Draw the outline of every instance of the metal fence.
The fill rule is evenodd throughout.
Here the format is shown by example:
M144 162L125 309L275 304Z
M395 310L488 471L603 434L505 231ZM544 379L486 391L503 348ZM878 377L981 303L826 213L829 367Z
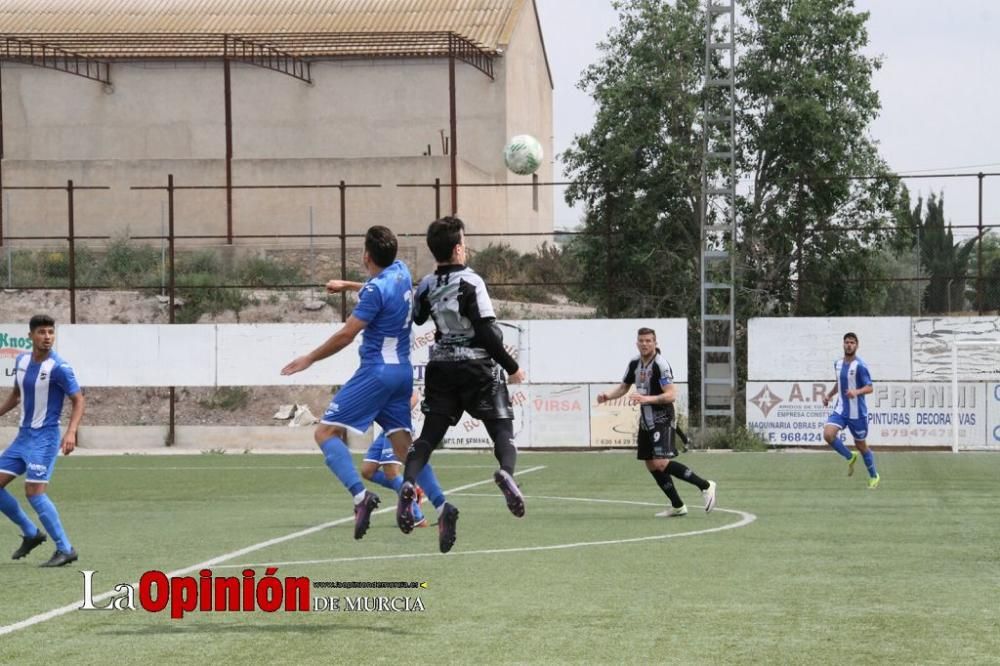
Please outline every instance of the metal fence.
M325 220L311 207L301 206L272 233L240 234L240 219L220 221L217 232L191 233L181 202L199 192L223 191L224 185L177 185L169 175L161 185L137 184L131 190L150 193L150 218L160 217L160 233L129 234L123 226L120 233L97 235L80 228L76 211L83 204L100 210L109 188L100 184L68 182L41 187L4 187L3 225L0 244L0 322L24 321L36 311L48 311L62 323L163 323L209 321L279 322L327 322L345 318L352 304L348 295L327 296L322 286L329 278L362 279L361 248L365 230L374 222L393 227L392 220L372 220L353 202L358 193L367 191L388 198L409 187L427 190L424 207L412 211L413 218L428 222L441 216L448 203L451 186L440 181L418 184L328 182L312 184L233 186L234 190L310 190L324 202ZM475 250L473 264L486 275L502 318L610 316L629 314L622 299L644 304L650 316L680 316L684 313L657 311L658 297L617 272L611 255L620 239L612 220L594 222L588 231L482 232L470 217L469 243ZM962 179L973 186L978 219L958 221L951 230L975 238L966 272L929 272L923 264L920 233L911 253L898 256L903 268L892 277L854 277L843 280L846 286L884 283L886 296L867 311L846 309L840 315L924 315L936 313L988 314L1000 308L1000 259L983 253L1000 220L987 214L983 184L992 174L930 174L926 177ZM135 423L195 422L206 409L219 411L221 423L261 396L260 388L221 391L149 389L141 402L153 412L136 411ZM46 197L51 207L64 206L65 233L37 233L38 225L9 198L23 191ZM419 274L432 262L420 231L399 233L402 257ZM608 262L593 262L598 269L583 273L567 249L584 236L608 256ZM535 209L543 189L568 185L534 181L507 185L468 183L458 188L518 188ZM267 390L267 405L307 400L300 390ZM780 279L801 293L811 288L810 280L792 275ZM689 313L692 340L698 339L695 313ZM269 417L262 413L244 418L265 423ZM740 285L745 296L762 285ZM691 375L693 405L698 377ZM119 398L107 398L110 410Z
M177 233L184 219L177 203L195 192L227 191L226 185L176 185L172 175L161 185L135 185L130 190L159 193L161 197L148 205L160 208L160 233L131 234L124 225L114 234L96 235L78 227L76 211L81 199L98 208L109 186L73 183L36 187L3 187L4 214L0 222L0 283L6 290L41 291L65 321L100 323L100 309L79 313L80 300L95 299L94 292L138 290L164 299L165 320L173 322L186 305L178 307L178 294L209 293L217 302L213 306L274 298L269 292L295 296L315 309L321 303L343 319L349 306L346 296L326 300L320 287L327 279L360 276L360 249L366 227L375 221L393 227L391 220L372 220L350 206L351 191L376 190L390 198L400 188L426 188L426 209L413 211L414 218L428 221L440 217L451 186L437 182L422 184L327 183L231 186L235 190L312 190L333 202L335 231L330 232L330 219L315 225L312 206L299 212L292 229L284 220L272 233L239 234L239 220L219 227L218 233ZM492 249L497 256L479 254L496 293L517 300L583 299L603 316L615 316L623 311L620 284L629 276L617 275L611 256L618 237L611 220L590 225L590 231L482 232L471 221L468 237L474 250ZM985 217L983 183L991 174L930 174L908 178L966 179L976 184L977 220L951 224L952 231L974 237L974 248L964 271L930 273L922 262L921 234L917 232L914 252L896 257L904 268L891 277L844 277L845 285L886 285L885 305L867 304L878 311L840 311L847 315L919 315L938 312L988 313L1000 307L1000 259L984 253L984 244L1000 225L1000 217ZM22 229L38 228L31 215L17 215L9 197L20 192L40 192L65 202L65 234L24 233ZM595 263L603 270L582 275L562 251L576 236L594 236L609 260ZM402 257L418 272L430 262L421 232L399 233ZM529 183L467 183L458 188L525 188L536 209L541 189L561 187L569 183L540 183L536 179ZM142 265L99 268L96 264L107 263L109 249L121 251L123 242L136 251L131 260ZM778 279L800 294L810 290L811 279L789 274ZM655 295L630 287L629 299L655 304ZM239 258L257 260L258 271L233 269ZM744 295L773 284L739 284ZM208 253L218 256L214 269L205 258ZM933 300L927 297L931 288L939 292ZM839 228L847 233L863 226ZM198 279L185 279L194 271Z

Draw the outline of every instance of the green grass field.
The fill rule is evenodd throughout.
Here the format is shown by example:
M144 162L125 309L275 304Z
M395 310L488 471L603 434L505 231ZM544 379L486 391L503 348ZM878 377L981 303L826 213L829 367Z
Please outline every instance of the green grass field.
M706 515L695 487L680 484L692 514L670 521L652 517L666 501L632 453L525 453L519 458L520 480L529 502L526 519L511 517L490 477L495 464L490 454L440 454L432 459L445 489L469 486L450 497L461 510L457 544L450 555L438 554L435 527L403 535L395 528L391 492L377 487L384 503L365 539L353 540L349 497L315 455L281 456L245 455L74 457L60 459L51 493L81 559L66 569L38 569L53 549L49 543L17 563L6 558L20 542L14 526L0 524L0 664L177 663L245 664L250 663L480 663L790 663L998 663L1000 653L1000 456L988 454L882 453L878 457L883 483L877 491L866 490L864 469L847 479L846 466L834 453L686 454L680 460L719 484L719 509ZM313 596L420 596L424 612L192 612L177 620L144 610L42 614L79 603L83 596L83 569L95 570L94 594L111 591L117 583L136 583L145 570L182 571L211 560L215 575L239 576L245 565L279 564L278 576L306 576L316 581L427 581L423 590L312 590ZM238 551L342 518L341 524L242 553ZM20 481L9 488L21 497Z

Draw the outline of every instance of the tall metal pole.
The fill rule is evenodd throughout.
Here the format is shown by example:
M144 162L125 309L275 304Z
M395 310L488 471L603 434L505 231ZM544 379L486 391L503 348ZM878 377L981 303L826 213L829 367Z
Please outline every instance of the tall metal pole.
M457 215L458 209L457 187L458 183L457 168L457 155L458 151L457 130L456 91L456 79L453 37L449 36L449 85L450 143L449 149L451 176L451 215Z
M983 223L983 195L984 173L979 171L978 176L978 203L977 268L976 287L977 309L979 315L983 315L984 311L983 300L983 236L984 232Z
M175 243L174 210L174 185L173 174L169 174L167 191L168 205L169 290L169 298L168 305L169 311L168 320L170 324L175 323ZM169 386L169 402L168 431L166 445L171 447L175 442L176 408L176 392L174 386Z
M226 205L227 227L227 244L233 244L233 194L232 171L233 143L231 86L231 67L229 58L224 58L224 87L226 152L225 159L226 181Z
M607 318L614 318L613 271L614 268L612 252L613 198L611 194L611 184L606 182L605 187L606 198L605 209L606 225L605 229L606 239L606 298Z
M174 207L174 181L173 174L168 175L167 199L168 239L169 278L168 285L168 320L171 324L175 323L175 237L174 216L175 212Z
M76 323L76 281L75 258L75 231L74 208L74 185L72 180L67 180L68 231L69 286L70 298L70 323Z
M340 223L341 264L341 280L346 280L347 275L346 266L346 184L342 179L339 183ZM341 322L346 321L347 316L346 313L347 304L346 299L346 294L342 289L341 294Z

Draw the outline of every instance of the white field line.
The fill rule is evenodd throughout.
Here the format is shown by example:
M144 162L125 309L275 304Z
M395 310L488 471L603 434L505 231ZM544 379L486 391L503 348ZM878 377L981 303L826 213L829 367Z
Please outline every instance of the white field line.
M744 527L758 519L755 514L738 510L723 509L716 507L714 511L734 514L740 517L739 521L721 526L685 532L621 539L569 543L540 546L532 546L466 551L452 551L446 555L439 553L419 553L348 557L327 559L261 563L257 564L223 565L217 568L248 568L270 566L310 565L366 561L412 559L430 557L445 557L518 553L558 550L598 546L617 545L709 534ZM529 496L525 495L525 499L547 499L565 501L595 502L650 506L662 508L663 503L654 503L618 500L600 500L583 498L563 497ZM477 496L463 493L462 496Z
M195 471L236 470L327 470L324 464L318 464L310 466L272 466L268 465L226 466L171 466L159 467L155 466L135 467L90 467L66 468L60 469L60 474L76 472L106 472L129 471L148 471L152 472L169 471ZM438 465L434 464L433 470L446 469L496 469L496 465Z
M291 540L310 535L325 529L353 521L353 516L328 522L309 528L254 544L166 574L168 578L182 576L201 569L217 565L222 562ZM9 625L0 626L0 636L30 627L77 610L86 602L83 598L77 602L56 608ZM453 493L494 482L492 478L486 480L475 482L454 488L445 493ZM93 597L94 604L117 595L114 589ZM521 475L544 469L546 466L536 466L519 471L515 475ZM395 510L395 502L390 506L373 513L381 513Z

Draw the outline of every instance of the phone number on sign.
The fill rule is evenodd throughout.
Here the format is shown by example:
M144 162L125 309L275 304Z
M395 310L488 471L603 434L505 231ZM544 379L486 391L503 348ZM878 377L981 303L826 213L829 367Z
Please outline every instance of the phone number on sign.
M921 428L914 428L912 429L884 429L879 432L879 436L886 439L891 438L902 438L906 437L915 438L941 438L953 436L951 428L933 428L929 429ZM961 437L965 434L965 430L960 428L959 433Z
M801 432L796 432L792 433L788 432L781 432L779 437L780 441L787 442L819 442L823 440L821 433L809 432L805 433Z

